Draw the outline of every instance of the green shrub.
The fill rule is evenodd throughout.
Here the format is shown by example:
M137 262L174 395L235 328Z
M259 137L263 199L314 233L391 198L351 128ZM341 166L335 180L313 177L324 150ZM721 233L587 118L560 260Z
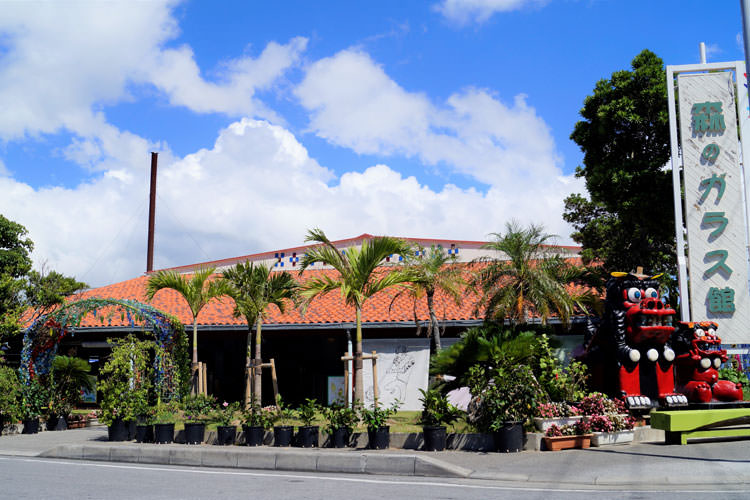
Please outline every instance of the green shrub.
M4 365L0 365L0 427L4 421L5 423L17 421L20 417L21 409L21 385L16 370Z

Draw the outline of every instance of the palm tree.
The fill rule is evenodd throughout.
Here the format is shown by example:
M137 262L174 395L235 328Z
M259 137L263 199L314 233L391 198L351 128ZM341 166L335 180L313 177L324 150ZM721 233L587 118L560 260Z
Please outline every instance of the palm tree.
M285 272L271 273L269 268L263 265L255 265L250 262L246 262L224 271L223 278L228 284L227 294L235 300L235 307L233 313L235 317L244 316L248 324L246 366L250 367L252 343L252 329L254 324L256 329L254 362L255 368L253 400L260 405L261 399L261 366L262 362L261 351L261 333L263 321L268 305L275 305L283 315L285 308L285 302L296 298L298 285L289 273ZM251 404L250 389L251 385L250 372L248 367L246 380L245 403L246 407Z
M202 267L195 271L191 278L169 270L157 272L149 277L147 284L146 297L150 302L160 289L172 289L179 293L186 301L193 317L192 358L191 366L193 381L192 393L196 395L198 387L197 373L198 365L197 330L197 318L201 310L211 300L227 294L226 285L222 280L209 280L210 276L215 272L215 267Z
M379 272L375 269L381 265L384 259L393 254L404 255L409 252L409 247L404 241L390 237L380 237L363 241L360 248L353 247L347 248L345 252L339 251L326 236L322 230L316 228L308 232L305 241L321 244L309 249L302 260L300 273L317 261L330 266L340 273L337 277L323 276L310 279L302 285L301 294L305 299L305 306L316 297L338 289L344 301L355 310L356 334L354 369L355 387L355 400L362 403L364 394L362 367L362 338L361 315L363 305L369 297L391 286L410 281L411 276L408 272L394 269L388 272Z
M550 248L550 241L555 237L544 232L543 226L532 225L522 229L517 222L513 221L506 224L506 234L493 233L494 240L482 247L504 254L507 260L493 259L481 259L488 264L479 270L472 281L473 285L481 291L482 296L477 305L477 309L483 308L486 319L509 319L513 325L524 323L530 318L532 310L539 316L544 325L552 314L557 313L563 324L567 324L576 307L583 304L583 300L575 300L565 287L582 275L584 269L573 266Z
M420 245L417 249L418 255L410 251L404 258L412 280L404 286L404 290L394 297L394 302L404 291L413 297L414 302L425 296L429 314L428 337L433 336L433 352L438 352L442 349L440 326L435 312L434 299L435 294L439 289L454 300L456 304L460 304L462 289L464 282L461 271L455 264L456 257L448 254L442 247L431 246L427 251Z

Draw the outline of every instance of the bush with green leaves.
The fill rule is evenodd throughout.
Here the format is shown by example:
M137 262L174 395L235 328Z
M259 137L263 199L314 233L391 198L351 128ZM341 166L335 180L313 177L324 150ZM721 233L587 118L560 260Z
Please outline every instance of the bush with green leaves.
M61 416L68 416L81 398L81 390L95 390L95 384L90 374L90 365L85 359L60 355L55 357L52 362L51 377L52 383L51 410L54 415Z
M545 391L551 401L580 401L586 394L586 381L588 377L586 366L582 362L572 361L565 366L553 353L548 337L544 334L538 337L533 358L532 368L541 386Z
M510 422L517 422L528 423L533 416L538 401L543 400L546 396L529 366L522 364L514 364L502 357L497 357L491 367L477 365L469 369L469 388L474 398L470 404L469 421L482 431L494 432Z
M324 416L328 424L326 430L330 433L337 429L353 429L359 420L357 409L350 406L344 405L341 401L337 401L327 407L323 407L322 410Z
M26 384L22 386L22 399L20 417L25 420L37 419L44 415L48 409L49 405L49 390L40 382L38 377L35 377Z
M137 412L147 404L150 390L152 386L152 368L150 362L150 351L153 347L153 343L139 340L133 335L129 335L121 339L108 339L114 346L108 360L100 372L98 387L102 394L101 403L102 414L101 419L106 425L111 425L114 420L119 418L127 421L136 420Z
M183 412L183 416L186 423L205 422L211 420L212 416L215 412L217 402L214 396L202 394L194 394L182 399L181 404L181 408Z
M222 403L217 405L212 417L212 420L220 426L231 426L236 419L236 414L240 411L240 406L239 402L233 402L231 403L224 401Z
M304 426L311 426L315 418L316 414L319 409L319 405L315 399L306 398L304 403L300 405L297 411L298 418L299 418Z
M278 395L276 399L276 409L274 413L274 423L278 423L280 426L287 426L292 425L292 420L296 417L296 412L292 409L286 406L282 399L281 395Z
M164 424L173 424L177 422L180 409L177 401L171 401L169 402L161 402L157 404L152 415L150 417L147 423Z
M21 408L21 384L18 377L17 371L8 366L0 364L0 426L4 423L13 422L20 418Z
M266 407L261 407L260 404L253 402L247 410L242 415L243 426L260 427L267 429L271 428L275 420L275 412L276 408L272 406Z
M426 391L419 389L422 396L420 400L424 406L420 418L419 423L424 426L444 426L449 425L461 418L463 412L455 406L449 403L447 397L441 393L436 389L430 389Z
M389 418L396 413L401 404L401 401L395 401L390 407L380 406L374 404L372 408L361 407L360 412L360 418L369 430L385 427Z

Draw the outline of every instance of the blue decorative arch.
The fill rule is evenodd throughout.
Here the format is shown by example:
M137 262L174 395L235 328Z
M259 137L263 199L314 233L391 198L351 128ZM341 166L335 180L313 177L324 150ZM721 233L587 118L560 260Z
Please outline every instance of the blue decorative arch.
M35 377L49 373L52 361L57 354L60 342L90 313L99 318L102 325L111 325L112 318L119 313L121 320L126 322L132 328L139 326L145 331L153 331L153 340L156 347L154 365L155 378L154 385L162 398L173 399L179 396L180 378L179 360L175 358L176 352L185 340L183 326L178 319L147 304L131 300L103 298L89 298L68 303L48 314L40 317L24 331L24 335L20 371L23 382L27 383ZM103 314L99 314L99 309L109 309Z

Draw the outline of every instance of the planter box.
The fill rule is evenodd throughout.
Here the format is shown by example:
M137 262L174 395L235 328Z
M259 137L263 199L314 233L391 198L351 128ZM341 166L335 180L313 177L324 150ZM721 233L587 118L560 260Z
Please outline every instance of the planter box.
M592 434L586 434L584 435L550 437L544 437L545 448L549 451L557 451L565 449L582 448L589 448Z
M566 425L573 425L584 417L580 416L572 416L570 417L546 418L534 417L534 422L535 426L538 430L542 432L546 432L548 428L555 424L559 427Z
M626 431L606 432L594 432L591 441L591 446L597 447L605 445L624 444L633 442L635 431L633 430L624 430Z

